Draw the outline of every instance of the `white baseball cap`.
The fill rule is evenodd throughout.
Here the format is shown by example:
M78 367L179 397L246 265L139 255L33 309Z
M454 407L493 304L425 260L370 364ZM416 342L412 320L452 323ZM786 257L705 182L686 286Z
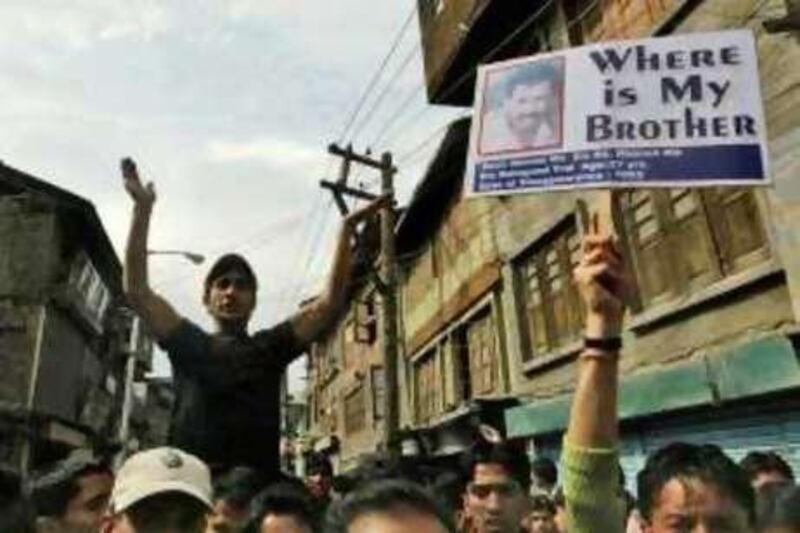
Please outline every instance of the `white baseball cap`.
M210 472L206 464L196 457L176 448L160 447L137 453L126 460L117 474L109 503L109 508L112 514L121 512L143 499L163 492L181 492L194 497L211 509L212 489Z

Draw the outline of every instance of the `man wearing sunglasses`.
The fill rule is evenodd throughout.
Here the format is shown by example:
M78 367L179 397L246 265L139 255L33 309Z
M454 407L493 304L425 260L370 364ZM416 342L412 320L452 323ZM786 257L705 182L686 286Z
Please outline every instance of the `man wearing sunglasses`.
M524 452L505 442L493 442L482 440L473 446L468 457L467 471L470 478L464 498L464 530L470 533L518 533L523 531L522 525L528 510L528 495L530 480L530 462Z
M269 329L248 333L248 323L256 304L257 278L245 258L235 254L224 255L212 267L205 281L203 302L217 329L212 335L179 315L167 301L150 288L147 269L147 244L151 212L156 199L153 183L142 185L133 160L125 159L121 163L124 185L134 203L132 220L125 257L124 288L130 304L168 355L173 368L173 380L176 397L170 427L170 444L202 458L215 474L233 466L251 466L269 479L279 475L280 410L279 397L281 378L287 366L336 319L346 299L353 263L350 244L357 224L388 204L384 197L345 217L327 286L319 297L288 319Z

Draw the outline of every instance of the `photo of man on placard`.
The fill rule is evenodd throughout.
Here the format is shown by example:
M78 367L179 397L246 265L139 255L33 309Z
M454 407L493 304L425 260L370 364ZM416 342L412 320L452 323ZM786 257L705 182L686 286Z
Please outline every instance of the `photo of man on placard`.
M481 128L478 143L478 150L481 155L506 152L513 152L560 146L562 142L563 59L559 57L533 63L526 63L487 72L481 113Z

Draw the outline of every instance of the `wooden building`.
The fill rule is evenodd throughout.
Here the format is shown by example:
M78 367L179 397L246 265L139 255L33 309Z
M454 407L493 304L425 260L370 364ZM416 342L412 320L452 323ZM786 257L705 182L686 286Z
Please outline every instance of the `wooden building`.
M113 445L117 435L126 384L125 364L129 356L136 356L139 376L150 367L150 343L143 331L137 339L131 339L133 315L124 309L121 290L121 266L93 206L82 198L13 168L0 164L0 462L3 467L24 473L63 456L73 447Z

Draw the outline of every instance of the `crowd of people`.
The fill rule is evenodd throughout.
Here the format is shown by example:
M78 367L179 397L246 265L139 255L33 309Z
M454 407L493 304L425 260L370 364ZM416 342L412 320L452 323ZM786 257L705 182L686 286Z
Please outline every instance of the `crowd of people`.
M384 533L402 532L537 533L800 532L800 493L789 465L774 451L755 450L737 464L717 446L674 443L652 453L637 476L635 496L627 491L619 456L618 413L618 366L623 318L633 282L614 238L594 219L584 235L582 259L573 273L585 310L584 347L577 360L577 379L559 465L545 456L529 459L523 443L504 439L500 430L476 426L473 444L457 461L445 464L391 449L346 477L334 477L334 469L324 456L311 455L303 480L280 470L278 457L279 417L278 383L287 365L339 315L353 271L352 239L357 225L386 206L382 198L345 218L328 285L317 299L275 327L250 334L246 328L256 303L257 281L254 271L242 256L227 254L213 265L204 284L203 301L217 328L210 334L178 314L171 305L149 287L147 272L147 236L155 195L152 185L142 185L132 160L123 161L124 184L135 204L125 263L125 289L130 303L171 359L176 397L168 446L138 452L116 469L107 455L80 449L23 482L11 474L0 476L0 533L56 532L149 533L317 532Z
M531 461L518 442L489 439L480 434L456 468L422 469L419 458L379 458L352 479L336 477L326 457L312 454L304 480L285 473L270 479L251 467L236 467L215 476L202 460L177 448L160 447L133 454L115 471L108 460L81 449L36 476L24 488L9 475L1 478L0 531L12 533L324 533L423 533L744 532L789 533L800 531L800 494L791 468L776 452L752 451L738 465L714 445L671 444L651 456L637 478L638 495L626 493L621 469L598 448L588 452L567 442L573 456L562 458L562 480L555 462L543 456Z

